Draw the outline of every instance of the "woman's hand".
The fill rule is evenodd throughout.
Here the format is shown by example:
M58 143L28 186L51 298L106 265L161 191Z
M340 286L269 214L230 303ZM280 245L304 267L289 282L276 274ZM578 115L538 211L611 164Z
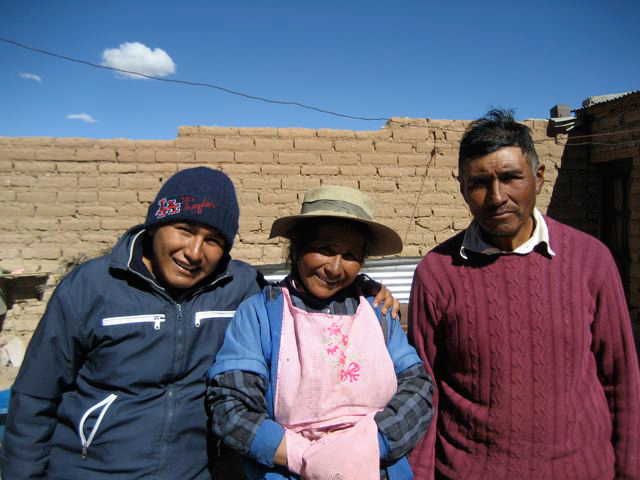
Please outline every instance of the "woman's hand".
M280 465L286 467L288 466L287 461L286 439L286 435L282 437L281 442L278 447L275 453L273 461L275 465Z

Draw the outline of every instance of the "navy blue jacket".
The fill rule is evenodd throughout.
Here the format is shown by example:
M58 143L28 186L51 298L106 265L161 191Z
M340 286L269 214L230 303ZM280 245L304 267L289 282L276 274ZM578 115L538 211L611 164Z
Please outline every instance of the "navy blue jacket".
M61 479L208 479L207 458L207 418L204 401L205 387L204 376L223 340L225 329L239 303L260 290L255 269L242 262L230 260L225 271L207 284L188 292L176 303L158 284L131 269L134 241L145 232L140 225L127 232L117 244L111 254L82 264L63 279L55 291L32 339L19 374L13 387L5 440L6 449L2 475L4 480L40 478Z

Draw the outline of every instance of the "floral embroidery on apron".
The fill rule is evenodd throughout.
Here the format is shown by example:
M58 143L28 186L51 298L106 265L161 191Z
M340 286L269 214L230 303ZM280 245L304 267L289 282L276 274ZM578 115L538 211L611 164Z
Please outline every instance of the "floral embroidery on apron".
M336 383L348 381L351 382L358 381L360 374L360 365L362 362L361 356L357 354L352 354L348 359L345 352L349 342L349 334L344 334L338 320L335 320L326 328L326 332L322 339L321 344L323 348L321 355L325 354L328 362L332 367L336 374Z

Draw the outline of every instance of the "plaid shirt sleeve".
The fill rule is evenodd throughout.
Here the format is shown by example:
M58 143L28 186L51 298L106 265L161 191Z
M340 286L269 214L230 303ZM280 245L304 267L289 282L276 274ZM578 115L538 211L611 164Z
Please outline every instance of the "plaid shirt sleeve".
M248 454L257 431L263 421L267 417L265 395L266 387L264 379L258 375L237 370L222 373L209 381L206 393L206 401L212 420L212 430L227 446L244 454Z
M401 372L397 377L398 389L385 408L374 416L379 430L385 437L389 445L389 453L386 460L395 460L407 454L417 443L427 429L433 417L433 382L422 363L418 363Z

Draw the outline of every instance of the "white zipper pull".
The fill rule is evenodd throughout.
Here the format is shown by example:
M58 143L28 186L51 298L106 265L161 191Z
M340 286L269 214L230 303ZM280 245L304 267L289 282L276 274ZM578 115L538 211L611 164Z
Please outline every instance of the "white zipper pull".
M159 330L162 319L162 317L160 316L154 316L154 328L155 330Z
M78 432L80 437L82 448L82 456L83 460L86 460L88 456L88 448L91 444L97 432L101 422L108 409L117 397L117 394L110 394L109 396L87 410L83 415L78 426ZM97 409L101 409L95 424L88 437L85 436L84 431L84 424L88 417Z
M221 318L233 318L234 314L235 314L235 310L229 310L225 311L204 311L196 312L194 320L194 326L198 329L201 325L202 320L208 319Z

